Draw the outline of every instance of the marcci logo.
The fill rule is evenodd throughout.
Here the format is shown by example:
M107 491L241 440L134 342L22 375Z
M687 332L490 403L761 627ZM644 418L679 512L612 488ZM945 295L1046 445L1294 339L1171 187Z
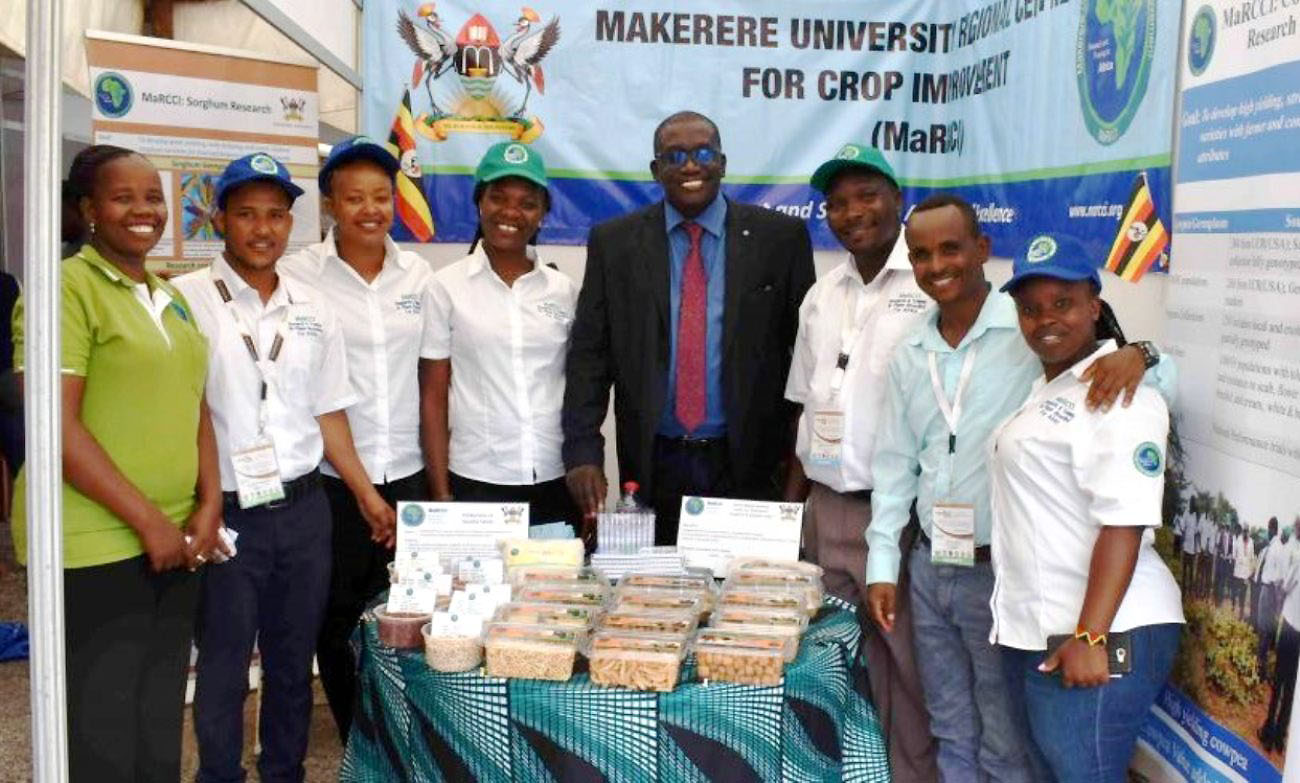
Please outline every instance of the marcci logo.
M1076 71L1082 114L1090 134L1102 145L1112 144L1125 134L1145 96L1156 43L1156 0L1088 0L1082 4L1076 47Z
M1217 39L1217 30L1214 10L1208 6L1202 6L1197 12L1192 22L1187 43L1187 55L1189 69L1192 75L1197 76L1204 72L1212 57Z
M422 506L417 503L412 503L404 506L401 512L401 518L404 525L411 527L419 526L425 519L425 512Z
M104 72L99 75L94 82L93 93L96 106L105 117L116 119L121 117L129 112L133 104L133 90L126 78L115 72Z
M697 515L701 513L704 509L704 502L698 497L690 497L685 504L685 509L688 514Z
M1154 442L1144 442L1135 449L1134 456L1134 463L1139 472L1147 476L1153 477L1160 474L1162 466L1162 455L1159 447Z

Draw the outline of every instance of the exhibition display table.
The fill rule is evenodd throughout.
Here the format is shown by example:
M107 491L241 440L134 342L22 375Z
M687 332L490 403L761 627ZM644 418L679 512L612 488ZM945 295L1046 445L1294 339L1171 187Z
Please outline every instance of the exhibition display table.
M766 687L700 683L692 656L686 660L677 689L666 694L593 686L582 663L567 683L483 677L479 671L448 675L430 670L422 651L399 651L379 643L374 622L363 622L353 638L359 652L360 694L339 780L349 783L387 783L391 781L773 781L889 781L886 748L868 690L866 672L858 654L860 631L856 615L843 602L828 597L804 635L797 658L788 666L780 686Z

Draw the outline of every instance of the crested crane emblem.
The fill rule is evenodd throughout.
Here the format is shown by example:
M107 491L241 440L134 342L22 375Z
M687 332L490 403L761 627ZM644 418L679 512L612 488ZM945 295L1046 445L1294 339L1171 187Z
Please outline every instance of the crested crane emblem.
M526 114L532 94L544 95L546 82L541 63L560 39L559 18L554 16L546 23L534 9L525 6L504 40L483 13L474 13L454 35L445 28L433 2L418 6L415 19L399 9L397 25L398 36L416 56L410 87L424 86L430 109L416 118L415 131L435 141L444 141L451 132L499 133L528 144L543 133L539 117ZM503 88L498 76L508 74L522 92ZM439 81L444 75L454 72L455 80Z

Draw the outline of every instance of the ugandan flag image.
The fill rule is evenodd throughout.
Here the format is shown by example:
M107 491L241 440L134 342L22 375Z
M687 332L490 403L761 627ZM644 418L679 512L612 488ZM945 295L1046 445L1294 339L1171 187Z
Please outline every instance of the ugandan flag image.
M1105 263L1105 267L1127 282L1137 282L1155 263L1169 244L1169 235L1157 213L1145 172L1141 172L1135 181L1132 193L1122 215L1117 233Z
M387 145L400 162L400 170L396 177L396 212L398 219L416 240L423 242L431 241L435 233L434 223L429 204L422 187L422 170L417 156L414 128L409 90L405 90L391 130Z

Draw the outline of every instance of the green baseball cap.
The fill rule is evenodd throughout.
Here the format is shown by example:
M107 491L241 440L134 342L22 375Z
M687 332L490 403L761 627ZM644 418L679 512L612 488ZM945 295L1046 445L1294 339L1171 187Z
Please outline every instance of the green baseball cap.
M811 177L810 184L817 190L825 194L833 177L841 171L848 168L861 168L878 173L888 179L895 187L899 187L898 180L892 168L877 148L854 143L846 143L834 157L820 165Z
M490 147L483 156L475 172L475 183L490 182L507 177L519 177L544 188L549 187L543 158L538 151L518 142L501 142Z

